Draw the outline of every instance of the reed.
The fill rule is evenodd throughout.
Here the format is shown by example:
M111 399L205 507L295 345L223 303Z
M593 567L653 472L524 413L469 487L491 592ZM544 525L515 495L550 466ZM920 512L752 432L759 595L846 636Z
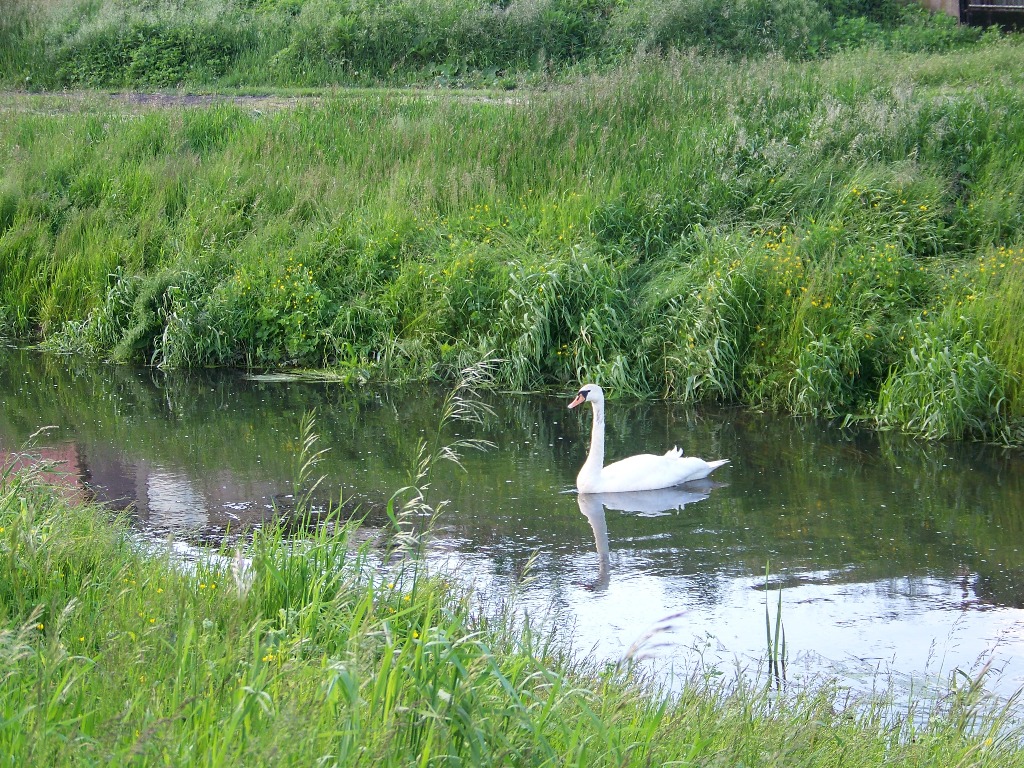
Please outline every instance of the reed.
M766 664L768 672L768 684L781 691L787 680L786 674L788 662L785 635L782 619L782 587L779 588L773 629L771 615L769 609L769 586L770 564L766 564L765 571L765 617L766 639Z

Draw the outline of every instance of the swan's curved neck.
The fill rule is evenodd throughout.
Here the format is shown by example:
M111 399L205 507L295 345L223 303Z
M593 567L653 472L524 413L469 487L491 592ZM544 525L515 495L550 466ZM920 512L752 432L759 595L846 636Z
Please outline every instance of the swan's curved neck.
M593 417L591 438L589 454L582 471L599 475L604 464L605 415L603 402L592 402Z

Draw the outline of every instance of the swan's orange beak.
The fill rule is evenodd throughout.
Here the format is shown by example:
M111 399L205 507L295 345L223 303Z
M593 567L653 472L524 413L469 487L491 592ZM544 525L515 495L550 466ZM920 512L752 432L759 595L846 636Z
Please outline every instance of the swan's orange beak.
M571 409L579 405L585 401L585 396L582 394L578 394L574 400L568 405L568 408Z

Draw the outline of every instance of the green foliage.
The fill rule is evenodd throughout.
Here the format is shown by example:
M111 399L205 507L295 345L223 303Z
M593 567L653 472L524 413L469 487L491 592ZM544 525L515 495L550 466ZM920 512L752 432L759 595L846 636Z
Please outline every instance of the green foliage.
M12 319L9 315L9 310L0 304L0 343L4 342L14 335L14 323Z
M823 4L834 20L834 26L822 39L822 47L827 50L849 49L869 45L877 45L908 52L940 52L968 45L979 40L982 34L980 29L959 25L955 18L944 13L931 12L916 3L906 3L899 0L826 0Z
M954 277L964 281L957 294L957 308L969 318L974 327L985 329L985 343L996 366L1007 373L1002 382L1007 389L1007 403L1012 421L1017 424L1024 415L1021 391L1024 384L1024 331L1018 318L1024 317L1024 247L1000 246L982 254L972 269Z
M640 50L661 50L694 48L739 56L778 52L788 57L799 58L815 53L816 42L828 34L829 15L816 0L672 0L668 2L642 0L625 6L612 22L609 36L613 46L624 52L631 52L639 44Z
M824 0L823 7L836 19L845 19L861 18L880 25L893 26L900 20L902 12L906 5L900 0Z
M0 79L7 83L8 87L30 88L35 85L32 79L32 73L42 65L45 54L43 35L45 9L30 0L9 0L0 7Z
M62 84L89 86L113 85L118 86L130 85L156 87L208 82L222 76L242 49L253 45L252 31L231 18L204 19L174 14L132 16L127 14L121 17L100 18L62 39L54 47L55 79Z
M879 697L857 698L825 681L774 692L761 680L724 681L713 675L693 675L670 698L648 688L627 670L575 661L571 650L514 617L515 603L485 616L462 588L443 574L429 574L420 560L402 559L383 568L365 545L356 545L353 525L332 517L297 540L287 538L281 525L265 525L243 548L200 556L185 566L164 553L137 547L125 526L102 510L69 502L25 473L0 475L0 655L4 671L0 751L18 764L93 765L97 762L141 765L273 764L360 763L394 766L436 761L494 767L516 762L582 766L716 762L731 764L955 765L968 760L982 768L1022 765L1018 728L1011 711L985 704L979 680L955 680L941 697L902 704ZM783 635L775 632L773 658L785 658Z
M923 52L942 52L957 49L978 41L983 32L980 28L960 25L956 19L944 13L933 13L915 4L909 4L902 9L902 24L893 29L888 38L888 43L895 49L912 53Z
M372 0L101 0L39 4L15 0L0 10L0 74L8 87L170 87L182 85L315 86L370 83L512 86L583 68L605 69L637 55L678 50L699 50L739 58L775 54L798 60L876 44L908 52L940 52L976 43L982 32L957 25L954 19L893 0L535 0L507 3L488 0L404 0L382 3Z
M323 78L335 78L345 72L387 80L407 72L419 72L428 77L451 78L473 71L530 70L543 59L563 65L597 53L605 17L612 5L578 0L543 0L537 3L512 4L505 7L463 0L405 0L384 5L370 2L304 4L291 27L289 44L275 55L278 65L288 69L321 73Z
M896 427L931 438L948 437L955 439L970 437L1007 442L1019 437L1012 434L1006 395L1013 377L993 360L976 330L962 317L948 311L937 320L914 323L910 330L910 347L903 365L892 373L881 388L875 419L881 427Z
M115 360L175 367L218 365L331 367L361 379L445 378L492 354L502 359L498 383L516 389L563 387L581 379L597 379L613 393L741 403L829 417L876 412L883 384L908 365L912 319L977 294L970 317L981 353L1008 374L994 425L1020 419L1019 277L996 281L980 261L1015 248L1024 226L1019 146L1024 138L1020 59L1014 43L1000 38L964 52L913 57L880 49L841 54L826 62L740 61L679 54L635 61L605 76L591 75L522 101L478 96L436 98L434 94L364 93L304 104L214 105L133 114L133 108L90 103L53 116L44 110L0 113L0 301L9 332Z

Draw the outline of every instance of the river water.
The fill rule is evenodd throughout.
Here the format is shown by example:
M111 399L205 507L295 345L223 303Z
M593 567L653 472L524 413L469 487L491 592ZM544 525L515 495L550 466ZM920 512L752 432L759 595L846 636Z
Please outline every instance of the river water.
M672 404L608 402L608 460L639 452L661 452L677 444L690 454L731 460L707 482L657 495L602 499L574 494L575 475L587 452L590 409L567 410L565 397L487 394L494 413L482 423L438 426L444 391L426 387L379 389L231 372L160 373L0 348L0 450L9 459L39 427L52 426L31 452L62 463L58 480L73 492L128 510L143 535L202 543L261 523L289 505L302 413L315 410L319 446L329 449L317 471L327 477L322 491L367 514L366 527L384 526L386 499L409 482L421 441L436 447L466 437L490 440L493 449L463 452L463 469L443 463L433 469L428 501L447 501L436 523L429 557L449 566L488 602L516 593L516 606L570 637L578 653L611 662L631 652L654 659L659 671L754 669L766 651L766 605L774 624L780 592L790 676L835 676L867 687L886 681L944 684L991 661L987 687L1004 695L1024 684L1024 452L974 444L929 444L897 436L739 410L697 410Z

